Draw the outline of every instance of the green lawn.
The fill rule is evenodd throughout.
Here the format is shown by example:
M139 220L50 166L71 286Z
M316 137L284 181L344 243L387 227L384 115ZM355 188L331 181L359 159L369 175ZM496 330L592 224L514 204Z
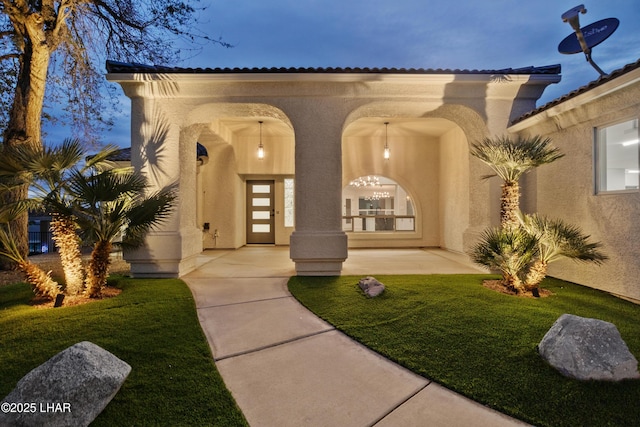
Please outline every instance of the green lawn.
M377 276L386 286L386 292L373 300L364 296L357 284L360 277L351 276L331 277L292 277L288 287L296 298L315 313L365 345L421 375L502 412L538 426L637 426L640 422L640 380L618 383L582 382L565 378L544 362L537 353L536 346L557 318L564 313L606 320L616 325L631 351L636 357L640 357L640 307L598 291L555 279L546 279L542 286L554 292L552 296L539 299L518 298L497 293L481 286L482 280L493 276L469 275Z
M80 341L90 341L111 352L132 366L132 371L117 395L91 426L247 426L246 421L225 386L215 367L211 353L198 321L192 295L184 282L172 279L150 280L120 278L113 282L123 290L119 296L80 306L51 309L37 309L26 304L33 295L28 285L19 284L0 287L0 396L7 396L22 376L60 351Z

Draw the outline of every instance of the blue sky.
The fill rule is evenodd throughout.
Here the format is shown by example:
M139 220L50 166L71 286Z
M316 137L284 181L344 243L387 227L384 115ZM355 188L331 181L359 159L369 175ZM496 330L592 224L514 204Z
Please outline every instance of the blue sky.
M565 55L558 53L557 47L561 40L573 31L569 24L561 22L561 14L579 4L576 0L484 0L273 0L269 1L237 0L233 2L214 1L208 13L210 17L202 19L211 36L220 36L236 46L231 49L211 48L184 63L188 66L221 67L391 67L485 69L561 64L563 68L563 82L548 89L545 100L550 100L598 78L598 73L587 63L583 54ZM615 17L621 20L619 28L611 37L593 50L593 60L607 73L640 58L640 0L598 0L585 4L588 13L580 15L581 26L606 18Z
M212 0L207 11L200 16L199 29L214 38L221 37L236 47L228 49L215 45L203 46L200 52L179 64L164 64L191 67L365 67L493 69L562 64L562 82L547 88L538 105L548 102L599 77L598 73L586 62L584 54L564 55L557 51L558 44L573 31L569 24L562 22L561 14L580 4L575 0L406 0L239 0L232 1ZM621 24L613 35L593 50L593 60L607 73L640 59L640 0L593 0L584 4L588 13L579 16L582 26L610 17L618 18ZM117 127L111 135L120 146L128 136L128 102Z

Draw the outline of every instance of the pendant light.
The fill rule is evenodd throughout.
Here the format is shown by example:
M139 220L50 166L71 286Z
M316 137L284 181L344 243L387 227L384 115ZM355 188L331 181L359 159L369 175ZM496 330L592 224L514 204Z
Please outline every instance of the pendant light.
M390 158L390 149L388 145L388 126L389 122L384 122L385 126L385 138L384 155L384 159L387 160Z
M260 129L260 140L257 151L258 159L262 160L264 157L264 147L262 141L262 129L263 121L259 121Z

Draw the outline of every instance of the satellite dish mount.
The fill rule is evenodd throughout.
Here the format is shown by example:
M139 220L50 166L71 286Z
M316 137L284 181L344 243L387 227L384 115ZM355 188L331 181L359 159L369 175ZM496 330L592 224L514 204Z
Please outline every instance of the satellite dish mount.
M617 28L620 22L615 18L610 18L595 22L582 28L580 27L579 14L585 14L587 11L584 5L579 5L566 12L562 15L563 22L568 22L575 32L567 37L559 44L558 49L560 53L567 54L573 54L582 51L585 55L587 60L602 77L608 75L592 60L592 48L599 44L611 35Z

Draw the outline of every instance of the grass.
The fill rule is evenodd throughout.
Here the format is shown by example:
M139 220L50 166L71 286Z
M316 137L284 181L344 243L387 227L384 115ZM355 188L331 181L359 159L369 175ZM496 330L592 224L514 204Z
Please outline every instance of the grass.
M386 286L386 292L374 299L366 298L357 285L359 277L292 277L288 287L295 297L315 313L361 343L421 375L497 410L538 426L637 426L640 419L640 379L617 383L599 382L582 382L564 377L544 362L537 353L536 346L558 317L564 313L605 320L615 323L633 355L640 356L640 306L619 299L599 291L555 279L545 279L542 286L554 292L552 296L538 299L509 296L481 287L482 280L496 276L467 275L377 276Z
M111 352L132 366L132 371L119 392L91 426L113 426L117 425L138 426L247 426L246 421L216 370L209 347L199 324L192 295L184 282L173 279L148 280L119 278L111 284L123 289L119 296L83 305L53 309L37 309L27 304L33 295L27 284L0 286L0 396L6 396L26 373L69 346L81 341L90 341Z

